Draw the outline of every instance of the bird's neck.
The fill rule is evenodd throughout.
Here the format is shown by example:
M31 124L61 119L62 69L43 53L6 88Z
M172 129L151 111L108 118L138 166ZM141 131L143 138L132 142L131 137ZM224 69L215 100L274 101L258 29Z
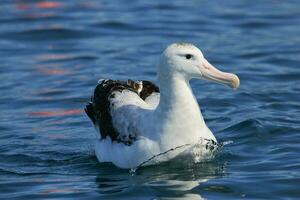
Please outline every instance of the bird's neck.
M156 123L161 125L162 131L164 133L167 135L171 134L179 138L182 137L187 138L185 135L186 133L191 134L191 138L193 139L200 136L200 130L207 129L199 107L196 99L193 94L190 86L188 80L180 75L175 75L169 76L159 76L160 92L160 101L155 113L156 117L160 120Z
M178 110L182 111L195 110L199 112L200 114L200 110L197 102L193 94L190 86L188 80L187 80L183 77L179 75L172 75L174 76L163 77L159 77L160 91L160 100L158 108L162 113L167 112L173 112Z

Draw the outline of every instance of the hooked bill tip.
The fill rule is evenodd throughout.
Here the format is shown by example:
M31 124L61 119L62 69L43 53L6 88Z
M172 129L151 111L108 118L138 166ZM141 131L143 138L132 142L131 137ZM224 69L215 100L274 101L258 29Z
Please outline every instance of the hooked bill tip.
M231 85L234 90L236 90L240 85L240 81L237 75L234 74L232 80Z

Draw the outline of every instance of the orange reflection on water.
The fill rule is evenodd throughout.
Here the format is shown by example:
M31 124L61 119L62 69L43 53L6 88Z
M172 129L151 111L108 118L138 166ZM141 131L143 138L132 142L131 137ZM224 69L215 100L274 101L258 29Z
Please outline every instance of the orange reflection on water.
M34 72L37 73L45 75L64 75L71 74L71 71L69 70L62 69L60 65L55 63L51 64L38 64L34 66Z
M59 2L51 1L40 1L36 3L21 1L23 2L17 2L16 4L16 8L19 10L27 10L36 8L41 9L52 9L61 7L63 4Z
M39 72L43 74L50 75L64 75L69 73L68 71L60 69L45 69L41 68L43 69L39 69Z
M72 109L68 110L63 110L47 111L39 111L29 112L28 115L30 116L34 116L49 117L58 116L75 115L80 114L84 111L81 109Z
M42 1L44 2L39 2L35 4L37 8L47 9L58 8L56 7L61 7L62 4L58 2L46 1Z

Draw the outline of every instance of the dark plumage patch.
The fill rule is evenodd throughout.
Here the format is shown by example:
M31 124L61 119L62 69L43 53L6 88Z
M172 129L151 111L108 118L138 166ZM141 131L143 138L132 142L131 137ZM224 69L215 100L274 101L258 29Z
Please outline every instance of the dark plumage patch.
M113 92L116 91L129 90L137 94L144 100L154 92L159 92L159 88L151 82L147 81L140 81L134 82L136 81L128 80L127 82L121 81L108 80L104 80L96 86L95 90L90 102L86 106L85 111L88 116L95 125L99 126L101 137L101 139L105 139L107 136L111 138L111 140L128 145L131 145L134 140L136 140L135 136L130 134L128 139L119 137L120 134L117 131L113 126L112 122L112 118L110 114L110 99L115 98Z
M142 81L142 84L143 88L141 92L140 93L140 97L144 100L154 92L158 92L157 93L159 92L159 88L156 85L149 81Z

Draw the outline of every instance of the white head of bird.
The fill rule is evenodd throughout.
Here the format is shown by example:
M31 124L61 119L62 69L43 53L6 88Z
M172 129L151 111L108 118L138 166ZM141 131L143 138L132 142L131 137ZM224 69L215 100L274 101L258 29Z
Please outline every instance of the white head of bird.
M234 89L238 88L240 83L239 78L235 74L223 72L219 70L208 62L203 55L200 49L191 44L187 43L177 43L169 45L166 49L162 54L160 59L160 63L158 69L158 73L159 79L167 79L175 77L178 78L182 78L188 81L193 78L204 79L213 81L221 84L230 86Z

